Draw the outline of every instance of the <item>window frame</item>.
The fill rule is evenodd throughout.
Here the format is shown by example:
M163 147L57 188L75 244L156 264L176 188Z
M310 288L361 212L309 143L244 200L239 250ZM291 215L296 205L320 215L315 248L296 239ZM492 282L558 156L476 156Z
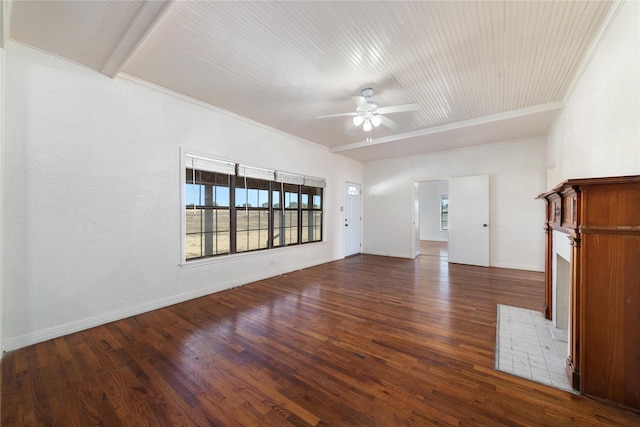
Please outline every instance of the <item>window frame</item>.
M309 243L324 243L324 215L325 179L310 178L300 175L250 167L181 149L181 166L180 195L182 212L181 217L181 260L179 265L185 267L249 256L265 251L286 249ZM228 173L206 171L219 175L226 175L229 195L228 206L207 206L207 210L228 210L229 223L227 227L230 241L228 252L205 252L204 242L201 238L200 256L187 258L187 210L194 207L193 203L188 205L187 185L192 184L186 174L191 168L187 161L196 158L206 165L208 160L213 165L222 164ZM267 225L259 228L266 231L266 245L257 247L239 251L238 240L239 233L252 230L238 230L238 213L244 210L248 212L266 212ZM320 212L319 239L302 242L302 216L310 210L302 208L302 187L314 188L320 196L320 207L309 211ZM243 184L246 178L248 182L259 183L267 193L267 206L236 207L236 190L245 187L238 185L241 180ZM274 239L275 231L274 226L278 211L293 214L296 222L295 241L287 241L282 245L276 245ZM298 206L292 207L283 206L286 191L281 190L288 186L291 193L295 193ZM278 175L285 177L279 182ZM258 194L259 204L263 202ZM309 180L310 185L303 185ZM290 183L293 178L296 184ZM204 218L203 210L200 218ZM199 233L204 236L204 230ZM195 168L196 173L201 169ZM201 231L203 224L201 219Z
M280 219L280 225L281 233L284 233L284 243L281 247L300 245L301 217L300 211L301 209L300 197L301 199L300 189L300 185L294 184L281 183L281 208L282 215ZM287 194L296 194L296 207L291 207L291 201L287 205ZM295 220L295 233L291 233L293 228L288 220L293 217ZM288 241L287 236L295 236L295 241L293 242ZM275 223L273 227L275 235ZM285 232L289 229L289 233Z
M217 229L218 219L218 211L227 211L227 216L231 214L229 203L226 205L219 205L216 195L217 187L222 187L222 182L218 182L218 178L226 177L226 187L230 193L230 175L215 172L203 171L197 171L200 177L194 181L196 172L186 167L184 176L185 182L185 231L184 258L186 261L188 252L186 247L188 243L187 235L200 235L200 256L188 258L189 261L227 254L231 252L218 252L218 238L220 234L229 233L229 240L231 236L231 229L221 230ZM188 211L192 209L200 213L200 232L189 232L188 221ZM186 185L195 185L202 186L199 192L199 204L194 203L186 203L189 192ZM216 230L212 229L208 231L203 229L211 218L207 219L207 215L215 215ZM215 254L206 255L207 248L205 244L202 239L211 240L212 248ZM212 175L213 179L208 181L204 181L202 175ZM211 190L211 204L207 204L208 190ZM191 177L192 182L189 181L189 170L193 171ZM202 199L201 192L204 193L204 204ZM229 241L229 251L231 250Z
M440 231L448 231L449 218L448 215L449 202L448 195L440 195L440 206L439 208L440 212L439 219L440 217ZM445 206L447 211L445 213ZM446 207L445 205L446 201Z
M235 236L235 245L232 245L233 251L231 252L236 254L269 249L271 248L271 244L270 235L271 235L272 211L270 208L271 194L271 182L269 181L257 178L250 178L239 176L234 176L230 179L234 180L234 198L235 224L233 224L234 220L230 215L231 226L234 226L235 230L232 240ZM259 231L265 230L267 234L265 241L266 247L251 248L249 242L252 231ZM267 224L266 228L250 228L251 218L251 212L267 212ZM249 190L258 190L258 195L257 202L260 203L259 191L267 191L267 206L251 206L249 202ZM247 214L247 229L240 230L238 227L238 213L243 211ZM247 250L239 250L239 233L247 231ZM236 199L237 190L245 189L246 194L245 206L238 206L238 202ZM256 187L257 182L266 184L266 189ZM262 215L258 214L258 222ZM250 188L248 183L252 183Z
M318 187L303 185L300 188L300 203L301 207L300 230L300 244L305 244L317 242L323 240L323 227L322 225L324 221L323 207L324 201L324 192L322 187ZM316 229L315 221L312 219L315 218L315 213L320 213L319 239L310 238L311 235L316 235L311 231ZM316 193L320 192L320 206L315 208L314 197L318 194L313 194L312 189L315 189ZM304 234L304 219L305 213L307 216L307 240L303 240ZM303 199L303 194L308 196L306 209ZM310 190L306 193L305 189Z

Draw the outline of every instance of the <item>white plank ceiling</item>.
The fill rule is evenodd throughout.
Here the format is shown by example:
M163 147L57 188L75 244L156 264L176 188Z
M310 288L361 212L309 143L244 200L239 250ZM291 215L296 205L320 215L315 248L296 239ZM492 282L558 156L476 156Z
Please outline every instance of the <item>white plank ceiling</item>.
M392 1L131 1L47 1L12 1L8 18L9 39L69 60L112 77L130 76L208 104L363 161L367 161L546 135L563 107L563 102L609 20L619 10L620 2L592 1ZM322 115L355 111L354 97L367 87L374 88L373 97L381 107L418 102L421 110L387 115L402 127L394 132L381 125L368 133L360 129L346 133L352 117L315 118Z

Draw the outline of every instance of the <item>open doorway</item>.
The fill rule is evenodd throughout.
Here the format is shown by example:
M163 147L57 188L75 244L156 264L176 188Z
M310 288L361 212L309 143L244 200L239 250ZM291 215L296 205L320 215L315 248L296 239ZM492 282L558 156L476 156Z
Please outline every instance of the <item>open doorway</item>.
M444 258L448 258L448 180L437 180L435 181L427 181L419 183L419 232L420 256L432 256Z
M420 243L423 239L427 241L444 241L443 237L438 235L445 232L439 228L446 222L447 261L451 263L474 265L489 267L489 189L490 179L489 175L479 175L475 176L452 177L445 181L447 186L446 190L437 188L435 183L444 180L414 181L414 196L413 200L416 207L412 216L412 225L414 229L411 240L412 248L414 257L422 253L422 249ZM430 222L426 225L421 224L422 215L431 215ZM427 232L437 230L437 234L423 234L423 229ZM422 186L425 186L425 200L422 200ZM444 194L449 195L446 204L442 198ZM443 216L446 205L446 221ZM430 194L427 188L432 188Z

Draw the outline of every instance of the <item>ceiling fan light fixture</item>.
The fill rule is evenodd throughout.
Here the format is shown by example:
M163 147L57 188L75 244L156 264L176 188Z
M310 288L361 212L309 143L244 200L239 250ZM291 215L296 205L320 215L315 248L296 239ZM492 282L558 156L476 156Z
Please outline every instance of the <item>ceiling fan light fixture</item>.
M347 116L352 117L352 121L353 125L349 125L345 130L346 133L351 133L362 125L362 131L367 132L371 132L373 128L381 125L393 131L398 132L403 129L399 124L385 116L384 114L417 111L422 107L417 103L396 105L380 107L378 102L372 99L373 92L373 88L366 88L362 90L362 96L354 96L352 97L356 104L356 108L355 112L332 114L317 116L319 119L323 118L342 117Z

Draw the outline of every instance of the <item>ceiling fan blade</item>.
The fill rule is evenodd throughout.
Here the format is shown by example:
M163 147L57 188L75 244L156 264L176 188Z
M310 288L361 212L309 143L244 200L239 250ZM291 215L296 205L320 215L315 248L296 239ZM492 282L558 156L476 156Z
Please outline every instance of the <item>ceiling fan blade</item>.
M365 111L369 109L369 105L366 100L363 96L353 96L352 98L356 104L361 110Z
M357 115L358 114L353 112L351 113L342 113L325 115L317 116L316 119L328 118L335 117L341 117L350 116L352 117Z
M401 112L413 111L420 110L422 106L418 103L413 103L409 104L406 104L391 106L377 108L376 113L381 114L385 114Z
M401 126L397 123L394 121L383 116L377 116L381 118L381 124L386 127L394 131L399 131L401 130Z

